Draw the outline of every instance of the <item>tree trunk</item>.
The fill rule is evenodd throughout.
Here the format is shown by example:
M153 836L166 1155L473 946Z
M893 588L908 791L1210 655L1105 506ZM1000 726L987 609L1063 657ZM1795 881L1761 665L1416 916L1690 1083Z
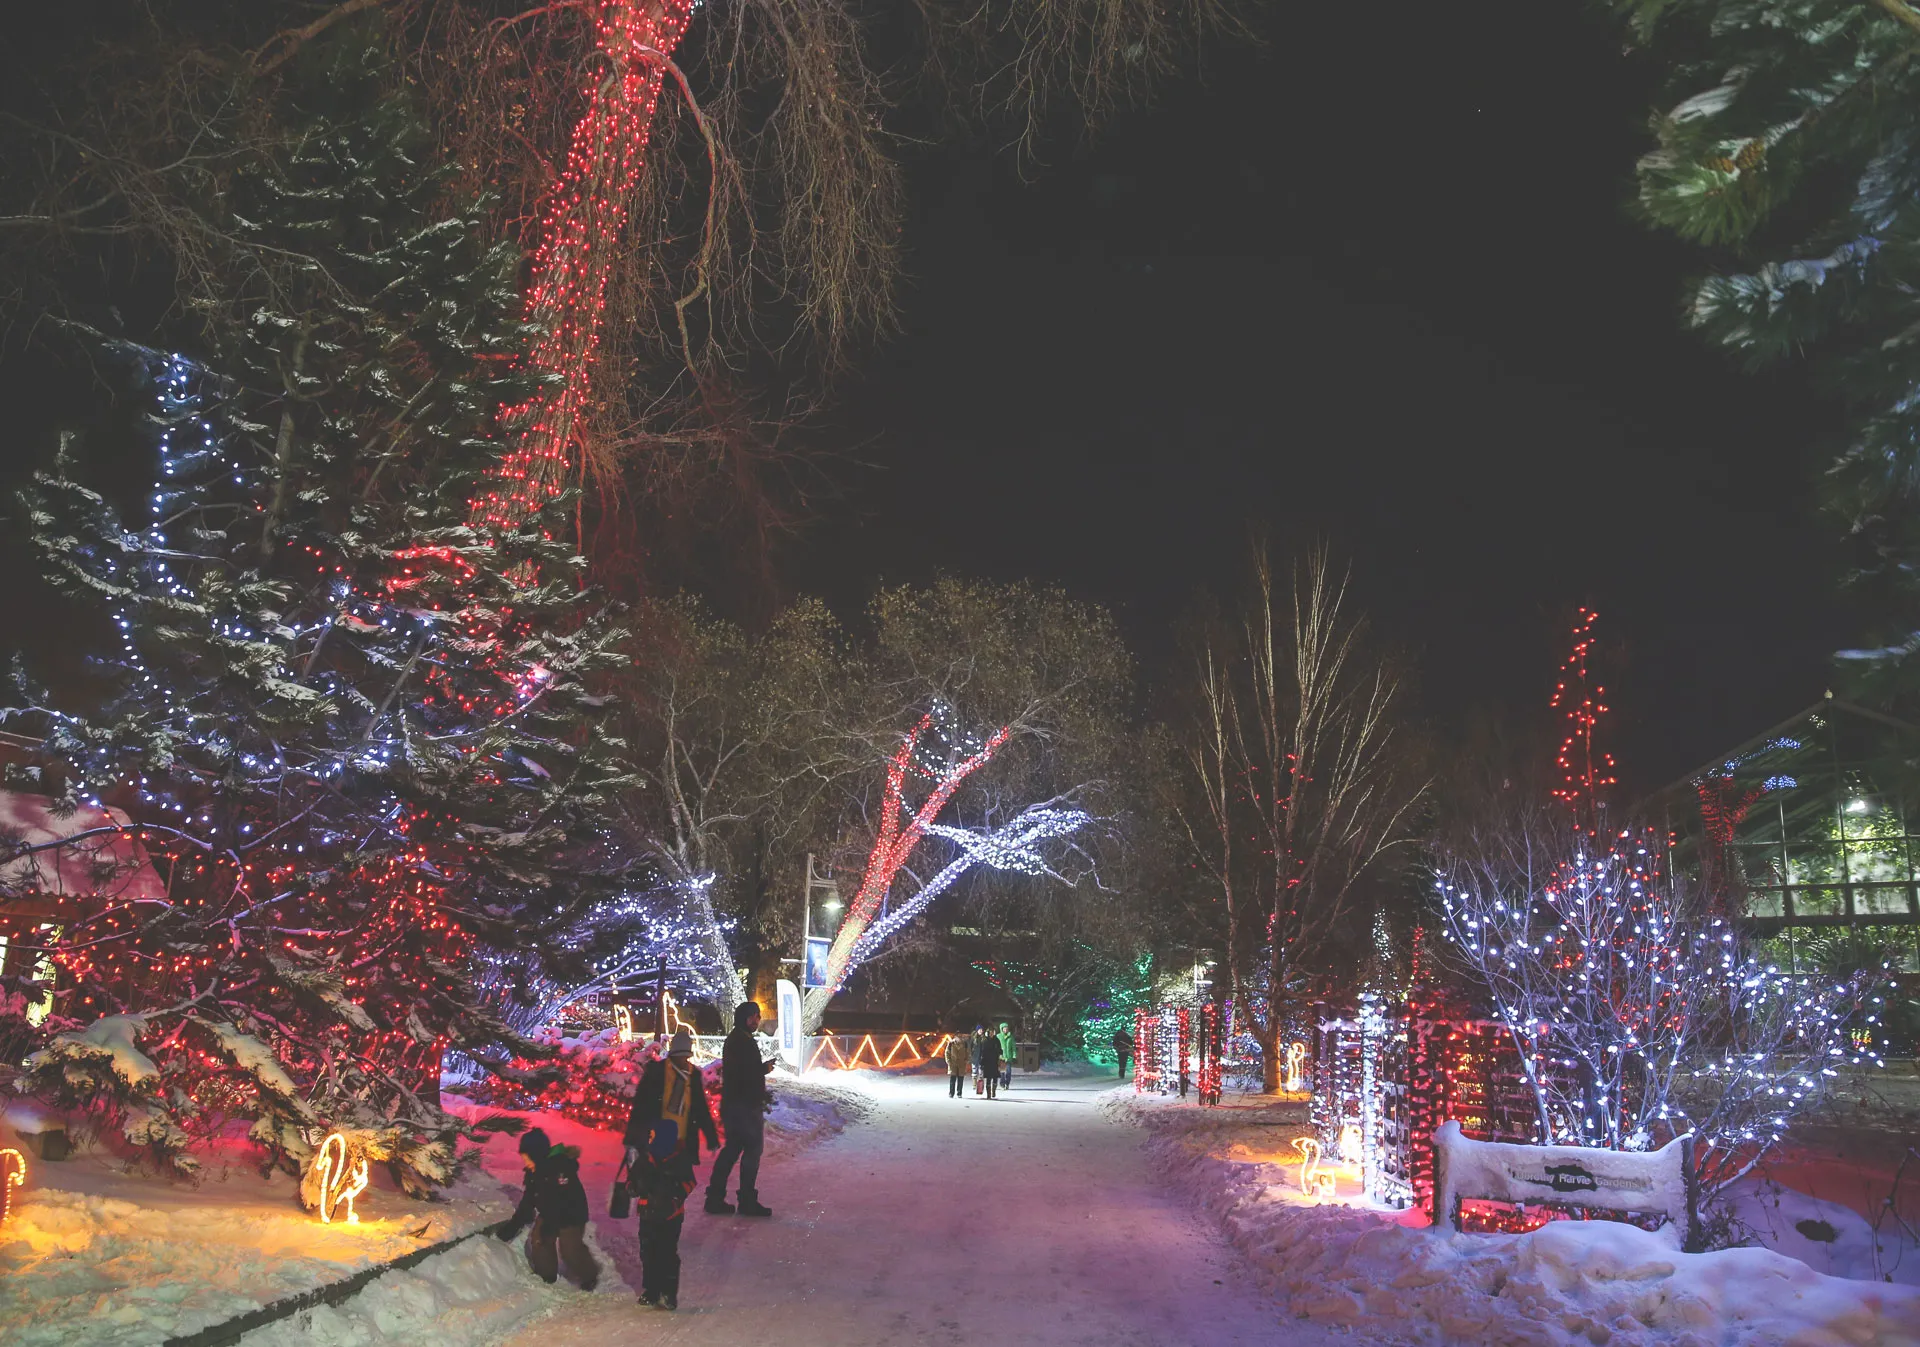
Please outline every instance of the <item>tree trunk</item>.
M1270 1021L1266 1031L1258 1036L1262 1057L1262 1087L1265 1094L1278 1094L1281 1089L1281 1058L1278 1027L1278 1017L1274 1016Z

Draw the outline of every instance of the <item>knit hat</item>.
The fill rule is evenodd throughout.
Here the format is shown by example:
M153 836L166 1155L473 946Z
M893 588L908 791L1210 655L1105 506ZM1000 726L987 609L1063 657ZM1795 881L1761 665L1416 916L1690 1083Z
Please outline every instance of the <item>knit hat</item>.
M542 1129L536 1127L527 1130L519 1138L518 1149L520 1153L538 1160L546 1156L551 1147L551 1143L547 1135Z
M673 1058L690 1058L693 1051L692 1038L686 1030L682 1029L674 1033L670 1042L668 1057Z

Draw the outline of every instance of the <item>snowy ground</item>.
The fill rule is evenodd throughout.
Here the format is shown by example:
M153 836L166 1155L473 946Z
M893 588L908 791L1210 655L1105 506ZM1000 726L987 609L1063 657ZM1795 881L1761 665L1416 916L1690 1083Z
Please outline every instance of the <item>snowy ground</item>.
M1556 1222L1527 1235L1439 1235L1427 1228L1424 1214L1364 1210L1351 1174L1341 1174L1334 1200L1316 1201L1301 1194L1292 1137L1306 1135L1305 1105L1231 1095L1217 1111L1114 1093L1103 1101L1108 1112L1146 1127L1149 1151L1171 1184L1212 1214L1291 1312L1321 1324L1350 1326L1384 1341L1535 1347L1605 1343L1614 1347L1909 1347L1920 1342L1920 1288L1827 1275L1817 1270L1871 1274L1871 1233L1859 1216L1846 1208L1774 1189L1753 1189L1742 1197L1742 1213L1777 1245L1682 1255L1673 1237L1610 1222ZM1795 1229L1801 1220L1826 1220L1839 1238L1829 1242L1808 1240Z
M360 1223L323 1225L297 1205L294 1181L278 1174L265 1179L243 1164L214 1157L198 1187L169 1183L92 1150L56 1164L30 1160L29 1183L16 1192L17 1210L0 1234L0 1343L7 1347L149 1347L496 1222L511 1212L521 1169L512 1138L486 1142L482 1170L437 1202L420 1204L382 1186L380 1173L358 1203ZM246 1335L247 1347L370 1347L427 1342L446 1347L485 1342L586 1297L565 1284L549 1289L527 1273L521 1249L483 1235L379 1278L340 1308L322 1306ZM786 1089L771 1121L771 1151L785 1154L837 1132L869 1106L862 1097L806 1084ZM589 1189L603 1205L619 1150L617 1139L545 1114L536 1120L557 1140L583 1144ZM615 1272L592 1298L630 1306L633 1296Z
M12 1347L148 1347L170 1336L187 1333L497 1220L512 1208L499 1184L482 1178L462 1185L444 1203L420 1204L375 1187L360 1198L361 1223L325 1226L299 1208L293 1180L213 1160L199 1186L184 1186L133 1170L100 1152L86 1152L57 1163L31 1160L27 1185L16 1191L16 1211L0 1235L0 1342Z
M578 1303L506 1339L507 1347L572 1347L633 1342L733 1347L794 1340L840 1347L1256 1347L1365 1343L1370 1338L1291 1322L1268 1297L1249 1287L1248 1271L1188 1207L1158 1184L1134 1130L1111 1122L1096 1106L1110 1078L1019 1077L1003 1099L948 1100L944 1074L857 1079L874 1106L866 1122L819 1146L766 1165L759 1188L777 1214L770 1222L689 1212L680 1311L671 1315L616 1302ZM601 1222L600 1243L613 1247L628 1281L638 1282L632 1223Z

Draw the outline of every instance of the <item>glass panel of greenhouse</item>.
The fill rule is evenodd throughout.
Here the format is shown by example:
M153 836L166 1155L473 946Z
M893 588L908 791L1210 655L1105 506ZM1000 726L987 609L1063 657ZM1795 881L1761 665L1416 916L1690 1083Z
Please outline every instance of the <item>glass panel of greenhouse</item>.
M1658 793L1646 805L1649 820L1670 827L1677 837L1676 866L1708 907L1736 917L1767 942L1781 962L1802 971L1818 970L1836 940L1869 941L1904 971L1920 971L1920 910L1915 901L1920 857L1920 776L1910 764L1920 760L1920 729L1831 697Z

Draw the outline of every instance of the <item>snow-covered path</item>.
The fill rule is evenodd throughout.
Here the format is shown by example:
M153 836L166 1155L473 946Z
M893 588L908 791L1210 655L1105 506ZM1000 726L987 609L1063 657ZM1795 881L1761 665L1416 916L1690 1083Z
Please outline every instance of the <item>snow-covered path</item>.
M1289 1347L1364 1340L1286 1317L1218 1238L1153 1182L1137 1131L1104 1118L1093 1105L1111 1079L1023 1078L998 1101L946 1099L944 1076L881 1080L872 1085L878 1106L872 1118L794 1157L769 1161L761 1176L761 1195L777 1212L771 1221L708 1216L689 1204L679 1313L645 1311L622 1297L585 1300L506 1339L512 1347L556 1347L637 1342L753 1347L793 1338L845 1347L1044 1344L1048 1347L1268 1347L1284 1334ZM599 1235L632 1285L639 1283L632 1224L601 1220Z

